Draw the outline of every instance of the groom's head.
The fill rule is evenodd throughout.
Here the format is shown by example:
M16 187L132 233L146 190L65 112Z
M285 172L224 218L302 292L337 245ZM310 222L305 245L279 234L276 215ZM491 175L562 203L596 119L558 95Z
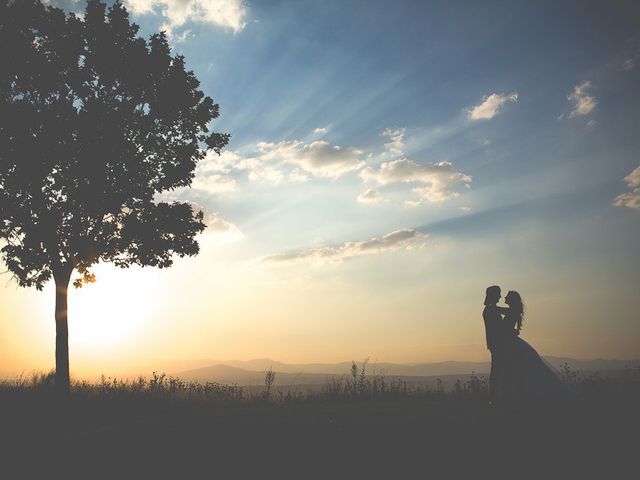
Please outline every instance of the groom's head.
M500 286L494 285L486 288L486 294L485 298L484 305L492 305L497 304L501 297L501 291Z

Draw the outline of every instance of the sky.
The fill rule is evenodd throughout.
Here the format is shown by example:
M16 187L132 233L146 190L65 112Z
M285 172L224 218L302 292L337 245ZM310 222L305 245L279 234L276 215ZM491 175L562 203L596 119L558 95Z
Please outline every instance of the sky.
M97 268L97 283L69 294L70 353L72 376L132 375L214 360L268 358L295 363L363 360L413 363L452 360L488 360L481 314L485 287L494 284L520 292L527 308L522 336L542 354L580 358L640 359L640 254L640 7L637 2L547 1L346 1L126 0L126 5L143 36L165 29L174 52L183 55L207 94L221 106L214 130L231 134L231 141L221 156L211 153L199 164L192 187L165 195L166 199L192 202L203 208L209 228L199 239L201 250L197 257L177 260L170 270ZM54 367L53 287L40 292L19 288L6 273L0 286L0 375L12 375ZM81 1L50 1L69 10L83 10Z

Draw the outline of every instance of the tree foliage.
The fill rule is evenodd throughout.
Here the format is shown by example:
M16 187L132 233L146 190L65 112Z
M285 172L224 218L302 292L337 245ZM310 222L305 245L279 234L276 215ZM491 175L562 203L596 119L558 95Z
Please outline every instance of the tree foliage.
M0 1L0 209L0 239L4 239L2 258L20 285L41 289L50 278L76 271L82 275L73 282L79 286L94 279L90 267L103 260L124 268L133 264L166 267L172 265L172 255L189 256L199 253L195 235L204 229L203 214L187 203L155 201L160 193L191 185L196 164L210 150L220 153L230 136L209 131L210 122L219 116L218 105L201 91L194 73L186 69L183 56L173 55L163 32L145 39L138 36L138 26L130 22L126 9L118 2L109 8L97 0L89 0L84 16L69 14L34 0Z

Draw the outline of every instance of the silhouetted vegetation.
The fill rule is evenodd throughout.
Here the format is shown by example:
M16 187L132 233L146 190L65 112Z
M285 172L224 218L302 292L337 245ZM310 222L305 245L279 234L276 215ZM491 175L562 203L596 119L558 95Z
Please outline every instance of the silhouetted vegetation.
M616 479L633 458L633 442L627 441L640 424L637 406L640 396L640 367L602 374L564 370L563 377L574 394L566 401L519 403L498 408L488 407L488 382L485 376L473 375L446 389L441 381L429 386L416 386L369 371L369 364L353 365L351 371L314 391L277 385L277 373L266 371L264 386L249 387L190 382L155 372L150 378L121 380L105 377L96 382L72 381L70 396L62 403L54 393L55 374L37 374L0 382L0 450L5 454L3 472L12 472L6 465L16 463L22 478L41 467L49 469L56 452L74 452L73 460L62 465L80 479L108 472L115 476L136 474L142 478L166 478L170 469L174 478L196 477L213 468L237 478L249 478L257 472L304 472L308 469L325 472L324 478L358 478L385 473L388 478L403 478L427 470L439 479L444 471L455 477L460 473L479 475L486 470L510 475L525 463L529 472L538 468L555 478L548 469L576 479L597 472Z
M381 374L367 371L368 362L364 361L360 366L353 361L349 375L334 378L319 388L313 389L290 386L279 387L275 385L276 373L270 370L265 373L265 384L264 388L229 385L216 382L203 383L183 380L163 373L153 372L150 378L120 379L103 376L99 382L72 381L72 396L77 399L126 400L144 401L225 404L253 403L266 400L270 403L352 401L419 399L463 399L485 404L488 397L489 382L486 376L472 373L467 380L456 380L451 388L445 389L439 380L434 386L409 384L405 381L396 379L388 380ZM561 370L562 381L568 386L572 399L607 399L640 397L640 366L629 367L624 370L606 373L600 372L584 372L573 370L565 364ZM18 395L47 396L55 390L55 372L46 373L34 373L30 376L21 376L17 379L0 381L0 391L3 396Z

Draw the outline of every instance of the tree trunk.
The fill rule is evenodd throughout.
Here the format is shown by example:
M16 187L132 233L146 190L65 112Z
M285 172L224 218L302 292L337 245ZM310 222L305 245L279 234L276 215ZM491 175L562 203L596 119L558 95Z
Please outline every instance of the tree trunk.
M55 356L56 362L55 385L58 392L65 395L69 393L70 389L69 355L68 338L67 305L67 297L71 271L63 271L54 275L56 290L55 319L56 323L56 345Z

